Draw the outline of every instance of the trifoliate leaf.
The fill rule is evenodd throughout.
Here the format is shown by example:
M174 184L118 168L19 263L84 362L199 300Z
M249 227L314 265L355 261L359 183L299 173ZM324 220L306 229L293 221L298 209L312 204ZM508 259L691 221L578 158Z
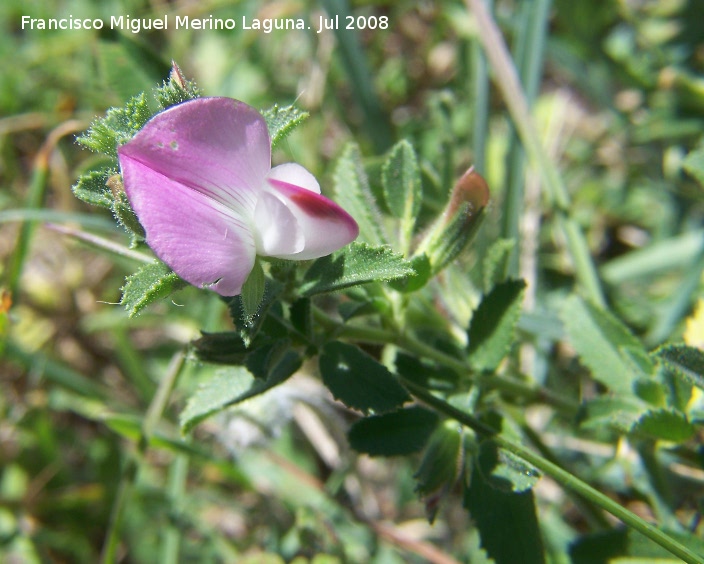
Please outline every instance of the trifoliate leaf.
M137 316L148 304L163 298L188 285L173 272L164 263L157 261L145 266L127 278L122 290L121 304L125 307L130 317Z
M515 338L515 328L520 315L525 284L524 280L509 280L495 286L482 300L477 309L472 316L468 332L469 344L469 358L473 367L478 370L493 371L508 353Z
M408 408L388 413L366 417L354 423L348 433L349 444L356 451L374 456L398 456L411 454L422 449L437 426L439 418L435 413L419 406L413 406Z
M323 381L335 398L349 407L367 413L371 411L378 413L393 411L411 399L409 394L398 382L387 368L354 345L340 342L329 342L323 349L319 362Z
M410 276L415 273L409 261L385 246L373 247L363 243L354 243L328 256L318 259L306 272L300 292L306 296L340 290L348 287L375 281L388 281Z
M278 104L261 112L266 122L269 133L272 149L294 129L309 117L309 113L300 110L292 106L279 107Z

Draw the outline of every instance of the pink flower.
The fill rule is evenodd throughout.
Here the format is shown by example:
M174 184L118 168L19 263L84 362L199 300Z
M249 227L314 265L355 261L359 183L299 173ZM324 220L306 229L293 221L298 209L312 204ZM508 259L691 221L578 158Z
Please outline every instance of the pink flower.
M256 255L298 260L312 259L327 255L354 240L358 234L358 226L352 217L335 203L320 194L320 187L313 175L300 165L291 163L271 168L271 145L266 124L259 112L244 103L228 98L200 98L182 103L156 115L127 143L117 150L127 198L146 232L146 241L158 257L183 279L196 286L209 288L224 296L238 295L253 267Z

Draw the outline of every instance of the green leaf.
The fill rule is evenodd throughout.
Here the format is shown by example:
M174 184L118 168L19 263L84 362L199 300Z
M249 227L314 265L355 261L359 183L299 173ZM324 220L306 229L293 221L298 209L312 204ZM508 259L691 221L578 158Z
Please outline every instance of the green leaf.
M253 268L242 287L241 298L242 307L245 318L250 320L254 318L262 304L266 286L266 280L263 269L259 260L255 260Z
M407 250L410 245L417 215L420 211L422 200L422 186L419 167L415 151L410 143L406 140L402 140L392 148L388 157L382 166L381 173L382 186L386 203L393 216L401 220L401 228L402 250Z
M511 239L498 239L489 248L483 260L483 289L488 292L493 286L505 280L505 273L507 270L507 265L515 246L515 240Z
M400 219L409 218L414 219L420 210L422 197L420 173L416 155L412 145L406 140L402 140L392 148L388 157L382 166L381 172L382 184L387 205L393 216Z
M354 144L348 144L336 164L333 176L336 202L356 220L360 228L359 241L375 245L380 245L389 242L382 228L382 217L369 186L368 179L363 166L358 146Z
M349 444L356 451L374 456L399 456L411 454L421 450L437 426L439 418L435 413L419 406L413 406L408 408L388 413L366 417L354 423L348 433Z
M306 273L300 293L307 296L340 290L348 287L375 281L387 281L410 276L415 273L410 262L387 247L372 247L363 243L353 243L343 249L331 255L316 260Z
M481 443L476 463L479 470L487 484L501 491L509 493L522 493L532 489L540 478L540 474L535 468L506 450L499 448L492 440L486 440Z
M520 315L525 284L524 280L509 280L495 286L482 300L471 319L468 332L469 342L469 361L476 370L494 371L508 353L515 338L515 329Z
M694 150L687 154L682 164L684 170L699 182L702 187L704 187L704 142L694 149Z
M168 80L163 83L161 87L157 88L154 92L154 96L157 102L162 109L166 109L177 104L200 97L200 92L194 81L186 79L177 64L173 63L171 72Z
M379 413L393 411L412 398L387 368L355 346L340 342L330 342L324 346L319 362L323 381L335 397L349 407L367 413L371 411Z
M662 361L666 366L672 370L677 377L689 384L704 390L704 352L694 347L683 345L667 345L659 348L652 354L656 359Z
M108 180L116 174L116 169L104 169L91 171L80 176L77 182L72 188L74 195L79 199L90 204L100 206L106 208L111 209L113 204L114 198L113 194L108 184Z
M309 117L309 113L299 110L293 106L280 107L276 105L261 112L261 113L267 123L272 149L297 126Z
M126 231L139 239L143 239L146 235L144 230L132 208L127 198L126 194L122 191L117 194L114 198L112 206L112 211L114 216L120 225L124 227Z
M153 115L147 103L145 95L142 93L128 100L124 108L110 108L104 118L100 118L93 122L87 133L76 139L79 144L93 151L107 155L115 162L117 162L117 148L131 139Z
M649 410L637 421L632 430L636 434L646 435L652 438L680 443L685 441L692 437L695 432L695 428L687 419L686 415L678 411L663 409Z
M408 293L416 291L424 287L430 279L432 274L432 270L429 258L424 253L419 255L413 256L410 260L410 264L414 271L411 275L390 282L390 286L396 290L404 293Z
M569 548L570 561L574 564L616 563L629 564L674 564L682 561L668 551L634 529L620 528L579 537ZM692 534L665 530L667 534L696 554L704 554L704 541Z
M244 343L248 348L266 320L270 308L276 304L279 296L283 289L282 284L277 281L269 279L265 279L265 287L263 295L259 305L254 313L246 309L243 296L239 295L230 298L228 302L228 308L230 315L237 330L239 331Z
M647 410L648 406L642 401L631 395L623 397L601 397L590 400L582 404L578 416L578 422L582 428L599 430L608 427L616 429L622 433L628 433Z
M244 367L235 367L231 369L221 371L202 385L190 399L180 416L180 422L182 433L186 434L196 425L211 416L226 408L265 392L288 379L300 366L300 359L292 350L288 353L266 379L256 378ZM297 363L294 358L298 359Z
M587 301L576 296L572 296L564 302L560 315L571 344L577 352L581 361L591 372L594 378L615 392L627 394L631 393L635 379L641 376L650 374L653 370L652 363L642 364L647 357L644 347L620 321L610 313Z
M174 292L186 286L186 282L181 279L163 263L158 260L145 266L127 278L122 290L121 304L125 307L130 317L136 316L141 310L154 301L165 298Z
M480 533L481 545L497 564L543 564L545 560L532 489L521 493L508 493L492 486L485 477L482 470L473 473L470 485L465 491L464 505L471 515Z

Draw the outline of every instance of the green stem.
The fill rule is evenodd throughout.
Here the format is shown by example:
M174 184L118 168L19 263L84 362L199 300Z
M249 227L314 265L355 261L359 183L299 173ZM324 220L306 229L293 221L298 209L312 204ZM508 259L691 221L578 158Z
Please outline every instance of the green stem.
M497 433L497 431L470 415L440 399L421 386L404 379L403 383L412 394L425 403L485 437L489 437L500 447L518 456L569 489L605 510L633 529L639 532L689 564L704 564L704 558L699 556L655 526L647 522L575 476L520 444L515 443Z
M183 504L184 497L186 490L186 484L188 472L189 456L182 454L178 454L175 458L171 465L168 480L168 495L171 501L173 507L179 510ZM177 524L169 523L164 532L164 536L162 541L160 562L164 564L175 564L179 562L179 549L181 537L181 531Z
M577 278L589 298L603 306L605 301L600 281L585 238L578 224L570 215L570 200L568 192L555 164L550 159L543 145L531 115L528 103L506 45L496 24L486 8L482 0L466 0L467 5L477 19L479 36L496 76L496 81L505 101L528 156L535 165L542 177L544 186L557 218L558 225L562 230L572 257Z
M337 322L318 309L314 309L313 312L317 321L327 330L336 336L356 341L377 344L392 344L426 359L432 360L455 371L460 377L478 383L485 387L520 397L529 401L540 401L548 404L561 412L570 416L575 414L578 407L577 403L562 397L543 387L530 384L502 375L493 374L489 376L477 375L467 363L426 344L406 334L400 334L389 330L347 325Z

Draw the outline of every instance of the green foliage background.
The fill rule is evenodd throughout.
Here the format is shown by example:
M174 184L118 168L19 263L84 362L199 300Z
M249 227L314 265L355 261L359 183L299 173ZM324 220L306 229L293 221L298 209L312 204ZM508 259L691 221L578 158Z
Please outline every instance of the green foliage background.
M464 2L271 1L208 1L196 3L67 0L62 2L8 0L0 6L0 411L0 560L27 562L282 562L510 562L520 553L526 562L605 562L617 558L675 558L637 532L617 525L598 502L562 489L504 448L503 440L523 442L698 553L704 482L702 431L704 364L700 355L681 345L686 320L702 292L704 143L704 4L696 0L494 1L493 11L511 50L550 160L563 180L570 206L559 209L534 160L531 167L480 45L481 28ZM126 278L144 264L145 256L114 222L130 220L106 191L103 210L85 205L70 192L77 179L109 162L74 142L96 117L165 81L173 59L206 95L231 96L261 109L293 104L311 115L274 150L274 162L301 162L348 210L360 205L367 243L382 243L390 224L402 255L430 228L456 180L472 163L487 180L493 197L472 247L430 282L431 265L414 262L419 280L348 288L360 282L406 276L410 262L358 244L346 261L375 259L385 270L332 279L325 262L311 266L287 315L305 355L287 356L289 342L268 342L235 369L198 361L188 343L198 338L200 359L239 365L246 350L231 340L232 318L217 296L188 287L130 317L118 304ZM388 17L388 28L335 33L177 30L142 32L21 30L21 17L159 17L164 14L227 18L301 17L314 26L325 14ZM584 288L566 222L583 232L603 290L602 305ZM395 376L417 397L431 389L447 400L443 422L424 406L400 406L408 395ZM345 380L347 366L364 367L365 385L378 384L382 393L372 398ZM311 312L311 302L328 312L340 302L341 319L368 322L343 326ZM393 190L389 162L402 163L406 200ZM451 407L477 416L480 425L454 414L466 426L460 442ZM234 403L242 417L206 416ZM478 427L498 432L500 439L481 441ZM317 374L346 406L330 402ZM367 196L379 206L378 215L360 204ZM396 340L389 320L404 320ZM293 382L279 386L305 360ZM327 341L316 351L322 326ZM79 240L83 232L101 239Z

